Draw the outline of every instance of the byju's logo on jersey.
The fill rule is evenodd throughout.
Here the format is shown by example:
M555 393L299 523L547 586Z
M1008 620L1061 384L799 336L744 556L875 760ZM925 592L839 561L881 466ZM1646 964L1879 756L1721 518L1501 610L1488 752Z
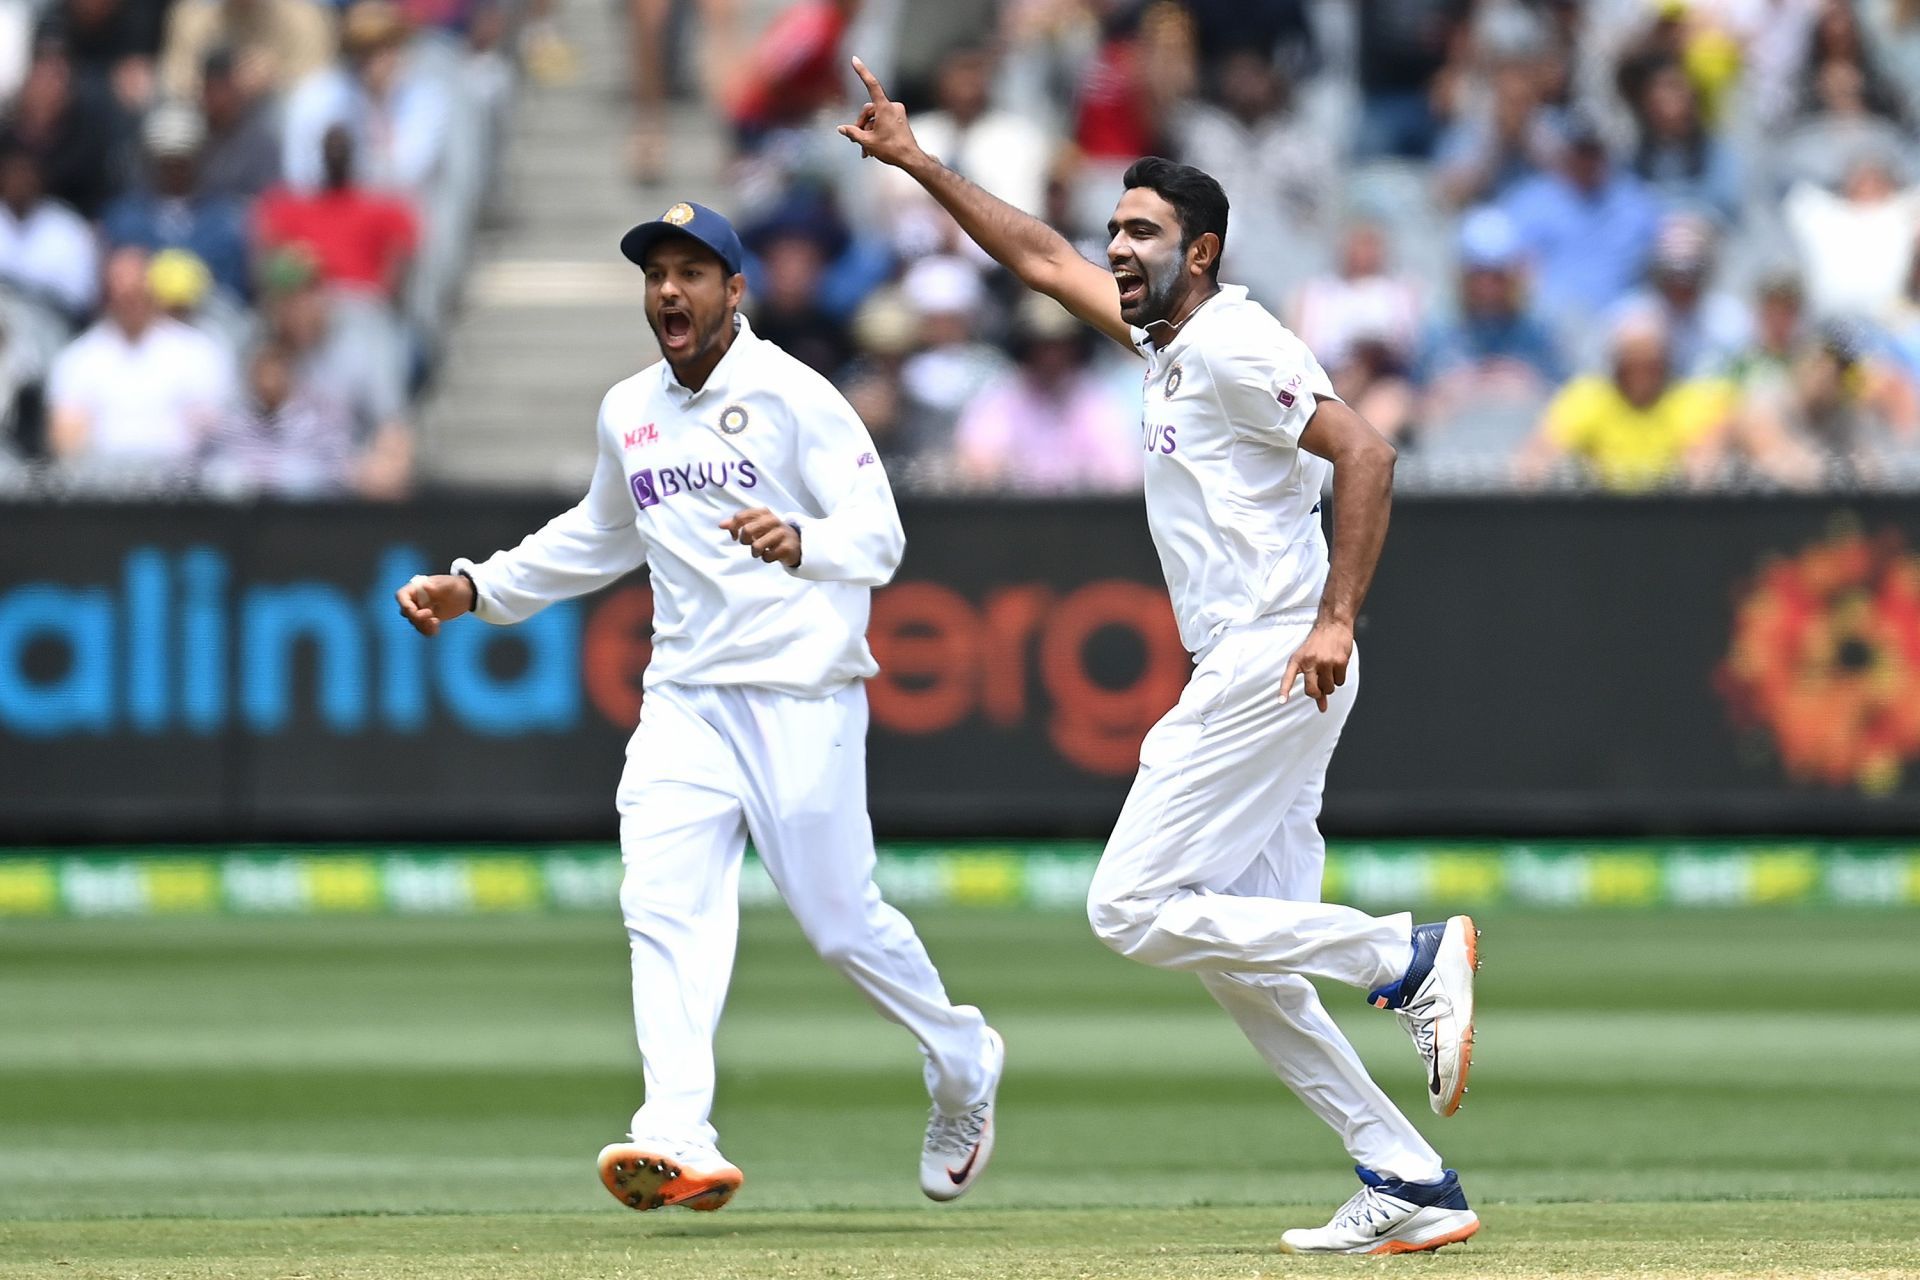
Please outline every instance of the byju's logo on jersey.
M724 488L730 484L743 490L756 488L758 480L756 463L746 460L731 460L715 463L705 462L678 467L644 468L631 474L629 484L637 508L643 510L656 505L664 500L684 493L701 491L710 487Z
M1169 370L1165 381L1163 393L1165 398L1171 398L1177 393L1183 378L1183 368L1176 360Z

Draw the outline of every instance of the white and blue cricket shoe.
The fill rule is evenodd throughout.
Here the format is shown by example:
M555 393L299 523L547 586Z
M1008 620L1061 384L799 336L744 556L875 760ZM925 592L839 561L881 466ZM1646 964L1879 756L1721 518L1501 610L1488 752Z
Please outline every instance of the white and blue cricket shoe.
M1368 998L1374 1006L1395 1011L1426 1068L1430 1106L1440 1116L1450 1116L1458 1111L1467 1091L1474 1046L1474 985L1478 962L1479 931L1469 916L1457 915L1442 923L1418 925L1412 931L1413 957L1401 980L1371 992Z
M945 1112L937 1104L932 1108L923 1146L920 1173L922 1192L935 1201L951 1201L965 1194L984 1171L992 1155L995 1142L994 1114L997 1090L1004 1072L1006 1052L1004 1039L990 1026L985 1033L993 1061L984 1095L957 1112Z
M1282 1234L1280 1249L1288 1253L1389 1254L1431 1251L1466 1240L1477 1232L1481 1223L1466 1201L1455 1170L1446 1169L1444 1179L1434 1183L1411 1183L1381 1176L1363 1167L1355 1167L1363 1185L1323 1227L1291 1229Z

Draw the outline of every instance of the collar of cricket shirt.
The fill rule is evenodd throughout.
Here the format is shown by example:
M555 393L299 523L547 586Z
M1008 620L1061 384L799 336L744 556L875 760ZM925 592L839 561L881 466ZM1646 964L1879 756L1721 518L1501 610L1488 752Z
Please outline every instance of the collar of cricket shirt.
M744 314L736 312L736 330L734 339L701 388L693 391L680 383L670 367L662 360L664 386L676 406L685 411L704 401L725 402L730 387L743 364L752 360L752 348L760 342Z

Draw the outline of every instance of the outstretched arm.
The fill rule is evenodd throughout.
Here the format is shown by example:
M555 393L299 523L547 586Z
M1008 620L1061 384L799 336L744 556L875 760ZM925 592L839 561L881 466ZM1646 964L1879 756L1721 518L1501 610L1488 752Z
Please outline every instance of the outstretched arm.
M865 155L903 170L943 206L970 238L1030 288L1054 298L1084 322L1131 349L1131 330L1121 316L1118 290L1110 273L1082 257L1065 238L1041 221L1000 200L948 168L921 149L910 128L904 106L892 101L871 71L856 57L852 65L871 96L854 123L840 126L838 132L860 146Z

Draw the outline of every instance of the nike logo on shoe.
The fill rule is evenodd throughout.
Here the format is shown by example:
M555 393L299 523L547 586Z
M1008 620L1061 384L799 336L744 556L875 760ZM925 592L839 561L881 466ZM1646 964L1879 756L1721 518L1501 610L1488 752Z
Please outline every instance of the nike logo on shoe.
M946 1171L953 1184L957 1186L964 1184L971 1172L981 1150L980 1144L976 1143L969 1155L968 1159L957 1171L949 1167Z

